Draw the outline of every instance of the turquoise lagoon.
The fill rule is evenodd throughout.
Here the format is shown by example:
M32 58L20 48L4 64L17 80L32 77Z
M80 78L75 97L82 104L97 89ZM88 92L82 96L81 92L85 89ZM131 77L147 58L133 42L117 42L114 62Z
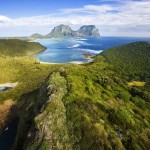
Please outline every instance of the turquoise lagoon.
M43 39L35 40L35 41L40 43L47 48L44 52L40 53L35 56L38 60L42 62L55 63L77 63L88 62L90 61L89 58L85 58L84 55L85 54L96 55L105 50L114 46L118 46L120 45L138 41L149 41L150 43L150 38L139 37L101 37L99 38L74 38L54 39Z

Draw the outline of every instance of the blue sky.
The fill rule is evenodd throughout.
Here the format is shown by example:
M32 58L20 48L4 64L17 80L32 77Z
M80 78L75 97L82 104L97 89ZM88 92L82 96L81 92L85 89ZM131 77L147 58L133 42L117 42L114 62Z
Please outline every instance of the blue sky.
M53 13L58 10L64 8L68 8L81 7L87 4L95 4L98 2L95 0L60 0L1 0L0 3L0 13L7 16L15 18L20 17L36 16L39 15L46 15L52 13Z
M29 35L36 32L43 34L49 33L52 28L60 24L67 24L71 26L75 31L81 26L85 24L95 24L99 29L102 36L150 36L150 0L99 0L54 0L0 0L0 36L24 36Z

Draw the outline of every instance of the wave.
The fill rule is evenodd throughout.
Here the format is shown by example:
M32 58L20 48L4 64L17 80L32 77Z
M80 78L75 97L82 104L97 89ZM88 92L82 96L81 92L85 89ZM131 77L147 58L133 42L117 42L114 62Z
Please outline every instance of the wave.
M84 39L80 39L78 40L85 41L89 39L86 39L82 38Z
M80 46L80 44L75 44L72 46L67 47L69 48L75 48Z
M77 40L77 42L83 45L93 45L86 42L81 40Z
M79 43L85 45L93 45L86 42L88 39L83 38L80 38L78 39L73 39L74 42Z
M78 49L78 50L90 53L91 54L95 54L95 55L100 53L104 50L97 50L85 49Z

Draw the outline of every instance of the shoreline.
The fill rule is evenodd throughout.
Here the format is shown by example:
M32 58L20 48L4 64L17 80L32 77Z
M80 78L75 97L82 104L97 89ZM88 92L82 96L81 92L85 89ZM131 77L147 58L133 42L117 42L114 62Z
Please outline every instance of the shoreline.
M72 64L85 64L86 62L75 61L64 63L59 63L45 62L39 61L40 64L48 64L55 65L59 65Z
M78 65L82 64L85 64L93 62L93 59L92 58L88 58L88 61L87 62L79 61L73 61L65 63L57 63L47 62L39 61L39 60L37 61L41 64L50 64L53 65L51 64L55 65L59 65L63 64L61 65L65 64L63 65L68 64L80 64Z
M84 61L72 61L64 63L60 63L50 62L45 62L41 61L37 58L35 56L47 50L48 48L39 42L38 40L42 40L40 39L33 39L32 42L35 42L41 44L44 48L42 51L35 53L33 58L36 59L39 64L51 64L56 65L71 64L86 64L90 63L94 61L94 58L93 57L97 55L103 51L104 50L96 51L99 53L95 54L88 53L88 49L87 52L87 53L82 54L82 57L86 60ZM50 38L53 40L59 40L57 39L61 40L63 39L57 38ZM88 40L86 39L80 38L83 40Z

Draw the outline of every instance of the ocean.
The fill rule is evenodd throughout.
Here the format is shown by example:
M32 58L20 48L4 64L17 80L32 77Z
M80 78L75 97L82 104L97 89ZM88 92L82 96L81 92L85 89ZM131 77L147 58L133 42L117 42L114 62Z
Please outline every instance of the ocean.
M36 40L34 41L41 43L43 46L47 47L47 50L43 52L36 55L35 58L37 58L40 62L57 63L77 63L88 62L90 58L86 58L85 59L84 54L96 55L102 52L102 51L112 47L117 46L124 44L130 43L138 41L146 41L150 42L150 36L149 38L139 37L100 37L98 38L74 38L54 39L42 39Z

